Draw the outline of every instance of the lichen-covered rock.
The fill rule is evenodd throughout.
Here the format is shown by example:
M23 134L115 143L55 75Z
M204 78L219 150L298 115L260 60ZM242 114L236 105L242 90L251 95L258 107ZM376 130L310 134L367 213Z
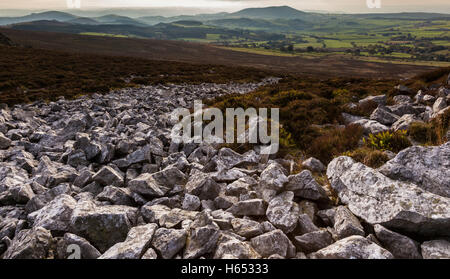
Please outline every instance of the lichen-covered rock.
M134 204L134 199L132 198L132 194L130 190L131 189L120 187L111 186L107 186L103 188L103 191L96 196L96 199L100 201L105 201L109 202L114 205L122 205L133 206Z
M421 245L421 249L422 255L424 259L450 259L450 242L445 240L432 240L430 241L426 241Z
M261 174L260 187L277 191L281 190L283 187L288 181L288 179L284 172L283 168L280 164L276 163L271 163L265 168Z
M218 245L213 258L216 259L259 259L262 257L247 243L236 239L232 239L227 241L222 242Z
M321 172L325 170L326 168L321 161L313 157L311 157L302 162L302 166L314 172Z
M333 243L333 239L330 233L326 230L319 230L313 232L307 233L300 236L296 236L294 243L298 250L307 253L311 253L326 247Z
M102 167L97 173L94 174L93 179L95 181L105 186L111 185L114 186L119 187L123 186L124 180L123 176L118 172L111 167L107 166Z
M217 227L210 225L198 227L191 228L188 233L187 243L184 251L183 258L186 259L195 259L205 254L213 252L216 248L220 233Z
M335 243L309 255L310 258L317 259L390 259L394 258L392 254L388 251L374 243L361 236L351 236L335 242Z
M53 247L54 243L54 239L49 231L41 227L34 227L34 228L25 230L21 230L12 241L10 245L6 251L3 255L3 259L44 259L49 256L49 252Z
M248 239L264 233L263 229L260 223L257 222L252 220L238 218L234 218L230 222L234 232L239 235Z
M378 107L378 108L374 110L370 116L370 119L378 122L385 125L391 125L399 119L399 116L396 115L390 112L386 109L383 107Z
M265 215L266 209L265 202L261 199L250 199L248 200L240 201L232 206L226 211L238 216L260 216Z
M422 122L420 119L413 114L406 114L401 117L394 123L392 125L392 129L395 131L404 130L408 130L410 125L415 122Z
M171 259L175 255L185 246L187 235L186 231L183 229L178 230L174 229L159 228L155 233L152 241L152 245L159 253L163 259Z
M272 199L269 204L266 213L267 219L276 227L280 229L285 233L290 233L296 228L300 211L299 207L297 203L293 202L294 196L294 192L283 192L277 196Z
M386 95L379 95L375 96L369 96L363 99L359 100L359 104L360 106L365 105L370 102L374 102L380 105L385 105L386 103L387 98Z
M74 234L69 233L65 233L63 238L58 241L57 246L57 255L59 259L79 259L96 259L101 256L101 253L85 239ZM79 255L77 254L79 251Z
M154 236L157 225L155 224L148 224L131 228L125 240L125 241L117 243L108 249L104 254L99 257L99 259L140 259L143 255L149 246Z
M413 146L403 150L398 153L395 158L389 161L379 169L380 172L393 179L412 182L421 188L429 192L446 197L450 198L450 141L440 146L429 147L419 146Z
M105 252L109 248L116 243L124 241L129 231L133 226L136 221L137 215L137 209L132 207L115 205L99 206L96 205L90 201L83 201L78 203L71 216L71 232L84 237L101 252Z
M201 171L196 170L190 174L190 177L185 187L188 193L197 196L202 200L212 200L218 196L220 191L220 185L209 175L211 174L201 172Z
M305 170L295 175L290 175L288 178L288 182L286 185L286 190L294 192L295 196L311 200L320 201L327 201L329 200L327 196L326 192L321 185L317 183L309 170Z
M295 252L295 248L289 239L281 230L278 229L273 231L260 235L251 239L251 245L255 250L259 254L263 257L268 257L274 254L277 254L284 257L294 256Z
M354 235L359 235L364 236L365 234L364 230L358 219L344 206L340 206L336 208L334 216L334 228L339 239L342 239Z
M330 180L332 188L336 191L343 204L347 204L352 213L361 218L366 222L372 224L380 224L387 228L401 232L408 232L421 235L444 235L448 236L450 231L450 199L423 190L413 184L403 182L395 181L385 176L381 173L360 163L357 163L349 157L341 156L333 160L328 166L327 175Z
M377 239L381 242L382 246L388 250L393 254L395 258L408 259L421 259L422 257L419 251L419 243L407 237L387 229L382 226L377 224L374 228Z
M363 119L361 119L354 122L352 123L355 124L360 125L363 129L365 134L375 134L389 130L389 127L378 122L373 120Z
M48 230L52 231L65 232L69 230L72 213L77 204L76 200L66 194L62 194L53 200L42 208L28 215L28 219L33 225L33 227L42 227Z

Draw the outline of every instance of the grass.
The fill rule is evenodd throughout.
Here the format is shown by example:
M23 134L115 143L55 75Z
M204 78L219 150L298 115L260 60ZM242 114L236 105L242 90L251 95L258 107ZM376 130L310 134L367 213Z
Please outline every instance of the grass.
M268 108L275 107L280 108L280 122L285 132L280 136L281 148L277 156L295 158L301 156L308 157L312 156L317 158L325 164L329 163L334 157L342 155L350 156L361 162L376 168L388 160L385 151L397 152L412 145L404 132L391 132L380 135L372 135L372 139L368 139L366 144L362 143L363 133L361 127L352 125L342 128L343 120L340 113L344 112L367 116L376 108L377 104L368 102L366 106L351 110L345 105L351 102L355 102L369 95L387 94L389 100L398 93L393 86L401 83L411 88L415 92L437 82L442 82L450 72L449 68L443 68L402 82L397 80L383 79L348 78L322 78L299 76L288 76L275 85L269 85L249 94L223 96L206 102L207 105L217 107L223 111L228 107L257 108L264 107ZM450 124L450 110L444 115L433 121L427 129L433 131L435 140L431 141L424 139L429 144L441 144L445 139L445 134ZM229 146L241 152L249 150L252 145ZM412 138L422 134L421 130L415 132L414 128L409 134Z
M85 33L80 33L80 35L98 36L114 37L119 38L125 38L129 37L125 35L113 34L103 33L87 32L83 32Z
M61 96L68 98L73 98L80 95L98 92L105 93L115 88L131 87L142 84L177 83L198 83L207 82L226 83L232 81L241 82L258 81L273 74L268 72L251 68L213 65L202 65L165 61L158 61L127 57L77 54L20 47L10 47L0 46L0 95L0 103L12 104L42 100L54 100Z

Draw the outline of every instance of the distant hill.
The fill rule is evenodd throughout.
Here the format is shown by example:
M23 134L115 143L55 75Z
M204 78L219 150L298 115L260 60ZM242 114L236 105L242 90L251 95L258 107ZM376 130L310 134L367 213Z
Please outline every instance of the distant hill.
M48 20L67 21L75 19L77 17L71 14L63 12L53 11L48 11L50 12L37 13L33 13L29 15L20 17L4 17L0 18L0 25L5 25L17 23L35 21L44 20Z
M298 18L303 16L308 13L297 10L288 6L275 6L277 7L254 8L249 8L233 13L229 14L230 16L237 17L262 18L270 19L281 18Z
M67 21L68 23L77 24L95 25L99 24L101 23L91 18L85 17L80 17L78 18L77 18Z
M104 24L113 24L130 25L140 26L144 26L148 25L144 23L134 19L128 17L116 15L110 14L112 15L107 15L99 17L91 18L98 22Z

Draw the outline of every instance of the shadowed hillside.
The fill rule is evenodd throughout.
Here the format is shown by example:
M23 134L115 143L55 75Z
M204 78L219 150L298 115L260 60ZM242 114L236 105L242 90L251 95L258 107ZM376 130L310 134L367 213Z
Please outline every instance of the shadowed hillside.
M368 62L342 57L332 57L310 58L265 55L228 50L205 44L160 40L125 38L116 38L96 36L87 36L58 33L14 30L10 29L0 29L0 31L17 43L26 46L43 49L54 50L62 50L70 52L135 57L156 60L179 61L200 64L212 64L254 67L263 70L278 71L276 72L328 76L346 76L350 75L360 77L410 77L434 68L433 67L385 63Z

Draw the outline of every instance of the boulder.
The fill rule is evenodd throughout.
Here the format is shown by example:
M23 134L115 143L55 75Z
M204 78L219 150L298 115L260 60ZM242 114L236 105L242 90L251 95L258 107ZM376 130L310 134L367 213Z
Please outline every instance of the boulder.
M327 201L329 200L325 190L321 185L317 183L311 172L309 170L305 170L295 175L290 175L288 178L288 182L286 185L286 190L294 192L295 196L311 200L318 201Z
M389 130L389 127L386 126L378 122L373 120L362 119L354 122L353 123L353 124L357 124L361 126L363 129L365 134L371 134L369 133L375 134Z
M433 112L436 113L437 113L442 110L446 108L447 107L446 98L442 97L439 97L435 102L433 105Z
M307 253L311 253L326 247L333 243L333 239L330 233L326 230L319 230L313 232L307 233L300 236L296 236L294 243L298 250Z
M95 181L104 186L112 185L113 186L119 187L123 186L124 182L124 179L122 174L121 174L111 167L107 166L103 166L98 172L94 174L93 179Z
M392 179L411 182L426 191L445 197L450 198L450 141L440 146L432 146L428 147L422 146L413 146L403 150L397 154L394 158L379 168L380 172Z
M208 173L204 173L195 169L190 175L189 179L185 187L188 193L197 196L202 200L212 200L218 196L220 191L220 186Z
M261 199L250 199L248 200L240 201L232 206L226 211L238 216L261 216L265 215L266 211L266 207L264 201Z
M377 239L379 240L383 247L390 251L394 256L395 258L404 259L421 259L422 257L419 251L419 243L405 236L392 231L387 229L382 226L377 224L374 228Z
M114 205L122 205L133 206L134 204L134 199L133 199L131 191L127 188L118 187L112 186L107 186L103 188L103 191L96 196L96 199L100 201L106 201Z
M186 242L187 234L185 230L183 229L178 230L174 229L159 228L155 233L152 241L152 245L159 253L163 259L170 259L174 256L185 246Z
M186 178L185 174L173 166L169 166L161 171L151 174L147 173L142 174L128 183L130 190L139 194L146 196L154 196L159 197L163 196L177 185L184 185Z
M237 218L235 218L231 220L231 225L234 232L239 235L248 239L259 235L263 233L264 233L263 229L260 223L252 220Z
M125 241L117 243L113 246L108 249L104 254L99 257L99 259L140 259L148 248L154 236L157 225L155 224L147 224L135 227L134 227L129 231Z
M298 220L298 216L300 212L299 207L297 203L293 202L294 196L294 192L284 192L273 198L269 203L266 213L267 219L276 227L280 229L285 233L290 233L296 228Z
M399 119L399 116L396 115L390 112L383 107L378 107L378 108L374 110L370 116L370 119L378 122L385 125L391 125Z
M284 172L283 168L280 164L276 163L271 163L265 168L261 174L260 179L260 187L277 191L281 190L288 181L288 179Z
M419 118L412 114L405 114L396 121L396 122L392 124L392 129L395 131L404 130L408 130L410 125L414 122L423 122Z
M393 255L388 251L367 239L361 236L351 236L338 241L331 245L311 254L309 258L316 259L394 259Z
M71 219L71 231L76 234L86 238L91 243L101 252L105 252L109 248L116 243L124 241L130 229L132 228L136 221L137 215L137 209L132 207L117 205L98 206L90 201L83 201L78 203L76 208L73 211Z
M34 227L34 228L25 230L21 230L12 241L5 253L3 255L3 259L45 259L49 256L49 252L52 248L54 244L54 240L50 232L42 227Z
M450 199L422 190L414 184L392 180L381 173L345 156L336 158L328 165L327 174L333 188L343 203L347 204L352 213L370 224L380 224L389 229L401 232L407 232L422 235L449 235L450 227Z
M10 147L12 142L9 138L5 137L5 135L4 134L0 132L0 149L6 149Z
M241 241L237 239L229 239L231 240L221 242L217 247L213 257L215 259L260 259L261 257L248 243Z
M200 200L197 196L188 194L185 194L182 205L182 209L193 211L195 211L199 209L201 205L201 201Z
M281 230L278 229L273 231L260 235L251 239L251 245L259 255L266 258L274 254L277 254L284 257L294 256L295 252L295 248L289 239Z
M363 99L359 100L359 105L365 105L370 102L374 102L380 105L385 105L387 100L386 95L379 95L375 96L369 96Z
M393 97L393 100L395 103L396 104L411 103L412 101L411 97L410 97L407 95L398 95Z
M311 157L302 162L302 166L314 172L323 172L326 168L321 161L313 157Z
M310 215L304 214L300 214L298 217L298 223L297 230L300 235L306 234L311 232L318 231L319 229L313 222L309 216Z
M339 239L342 239L354 235L359 235L364 236L365 234L364 230L358 219L344 206L340 206L336 208L334 216L334 228Z
M186 245L183 256L184 259L195 259L199 257L208 253L212 253L216 248L220 233L217 227L212 225L205 225L207 226L195 227L191 228L188 233L188 237L186 243Z
M28 219L33 225L33 227L42 227L50 231L65 232L69 230L70 226L71 215L77 204L76 200L70 196L65 194L61 194L45 206L42 208L28 215Z
M101 253L85 239L74 234L69 233L65 233L63 238L58 241L57 246L57 255L59 259L96 259L100 257ZM81 253L78 255L77 253Z

